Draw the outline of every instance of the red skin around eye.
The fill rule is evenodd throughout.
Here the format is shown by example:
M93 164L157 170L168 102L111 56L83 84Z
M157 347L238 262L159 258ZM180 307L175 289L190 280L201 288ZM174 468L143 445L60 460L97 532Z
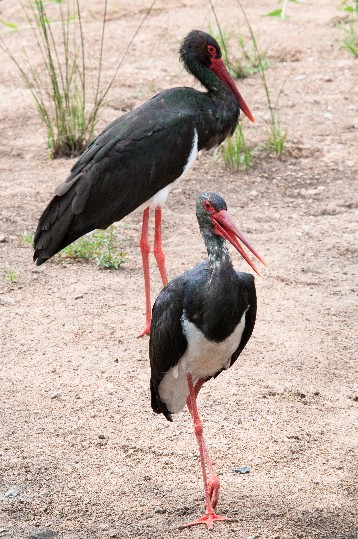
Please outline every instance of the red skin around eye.
M214 211L214 209L211 203L207 201L204 201L203 204L203 206L205 210L210 212L211 213L215 212Z

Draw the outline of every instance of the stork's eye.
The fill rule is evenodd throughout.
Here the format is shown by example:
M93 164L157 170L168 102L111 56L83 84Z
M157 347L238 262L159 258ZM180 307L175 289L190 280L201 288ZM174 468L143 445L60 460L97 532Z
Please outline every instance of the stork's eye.
M203 206L205 210L211 213L213 213L215 211L214 208L211 203L207 200L203 201Z
M209 53L212 57L215 57L217 53L217 51L215 47L216 46L211 45L209 45L208 44L207 49Z

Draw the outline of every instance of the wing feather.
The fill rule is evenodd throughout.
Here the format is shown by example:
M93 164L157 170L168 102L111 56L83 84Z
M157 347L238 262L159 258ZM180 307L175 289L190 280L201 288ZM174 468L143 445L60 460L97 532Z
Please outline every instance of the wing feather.
M92 142L72 168L71 173L65 182L57 188L55 195L45 210L39 221L34 240L35 253L34 258L39 265L79 237L96 228L105 228L114 222L120 220L150 199L161 189L171 183L181 175L190 153L194 133L195 111L189 109L184 111L174 107L171 101L166 102L163 97L158 96L115 121Z
M151 404L154 412L163 414L171 421L171 416L165 404L161 401L158 391L158 387L165 374L169 369L177 364L185 352L188 343L182 329L181 321L187 276L183 274L169 283L160 293L153 307L149 346L149 351L151 371L151 379L150 383L151 391Z

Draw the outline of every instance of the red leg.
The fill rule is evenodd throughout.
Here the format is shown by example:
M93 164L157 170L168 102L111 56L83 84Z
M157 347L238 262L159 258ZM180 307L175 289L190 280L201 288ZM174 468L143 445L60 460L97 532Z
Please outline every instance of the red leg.
M187 524L182 525L178 528L181 529L200 524L206 524L208 529L212 529L215 521L230 521L234 520L224 516L217 515L215 509L218 499L220 482L216 487L216 491L213 502L212 499L212 490L208 483L205 464L207 463L210 473L213 471L212 463L207 450L203 436L203 427L198 412L196 402L196 396L204 382L204 381L199 380L194 389L191 373L187 375L189 391L189 396L187 402L188 409L193 419L195 433L199 447L202 472L205 492L205 514L200 518ZM218 481L216 473L214 472L215 475Z
M209 470L208 485L208 489L212 505L215 510L219 498L220 482L219 478L213 466L211 458L207 449L206 444L203 437L203 447L205 462ZM205 378L199 379L194 388L195 396L196 400L199 392L206 380ZM189 407L189 402L188 407L191 414L192 414Z
M168 282L167 274L165 266L165 256L162 247L162 239L161 228L162 212L161 207L155 207L155 225L154 248L154 255L156 259L158 267L162 280L164 287Z
M150 286L149 261L150 246L148 240L149 211L149 207L143 211L142 231L140 243L142 257L144 277L145 290L146 304L146 324L144 329L139 336L149 335L150 331L151 315Z

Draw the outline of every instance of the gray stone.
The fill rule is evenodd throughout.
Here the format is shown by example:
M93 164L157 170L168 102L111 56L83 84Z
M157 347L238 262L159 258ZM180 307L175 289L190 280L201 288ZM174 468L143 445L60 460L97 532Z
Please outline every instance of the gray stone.
M19 492L17 488L16 487L12 487L6 491L4 495L4 497L9 498L14 498L19 496Z
M58 536L58 532L53 531L49 530L35 530L29 535L28 539L52 539Z
M240 467L236 467L232 470L235 472L241 474L245 474L250 472L251 471L250 467L246 466L242 466Z
M1 295L3 296L0 296L0 304L6 305L10 305L15 303L16 301L13 297L5 295Z

